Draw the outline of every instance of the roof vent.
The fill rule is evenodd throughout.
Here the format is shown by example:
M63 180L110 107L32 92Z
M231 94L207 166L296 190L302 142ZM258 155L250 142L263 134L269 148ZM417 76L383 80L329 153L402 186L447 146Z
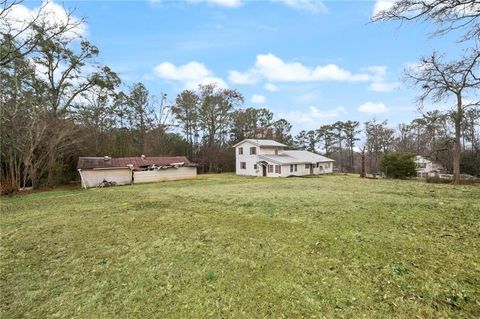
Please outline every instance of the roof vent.
M146 156L142 154L141 157L143 159L147 158L146 157Z
M107 156L104 156L104 161L108 161L112 158L111 157Z

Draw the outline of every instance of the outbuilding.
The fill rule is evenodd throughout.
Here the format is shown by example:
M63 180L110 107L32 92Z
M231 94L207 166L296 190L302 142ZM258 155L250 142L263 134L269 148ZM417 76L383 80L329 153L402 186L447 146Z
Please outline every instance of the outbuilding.
M81 180L81 184L83 188L97 187L104 183L112 183L116 185L120 185L155 182L172 180L191 179L195 179L197 175L196 165L191 163L185 156L161 157L147 157L143 155L140 157L132 157L112 158L107 156L101 157L80 157L78 161L77 167Z
M438 174L445 173L445 171L444 167L440 164L429 158L421 156L422 155L419 155L415 156L414 161L416 165L416 172L418 177L426 178L427 177L437 176Z

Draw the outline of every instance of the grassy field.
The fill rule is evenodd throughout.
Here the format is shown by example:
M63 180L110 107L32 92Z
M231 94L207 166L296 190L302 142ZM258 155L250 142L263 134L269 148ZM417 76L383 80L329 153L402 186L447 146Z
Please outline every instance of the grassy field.
M415 181L364 180L352 176L331 176L279 179L240 177L225 174L200 176L198 180L84 190L61 190L1 199L1 238L0 263L1 317L134 318L206 318L476 318L480 318L480 187L428 184Z

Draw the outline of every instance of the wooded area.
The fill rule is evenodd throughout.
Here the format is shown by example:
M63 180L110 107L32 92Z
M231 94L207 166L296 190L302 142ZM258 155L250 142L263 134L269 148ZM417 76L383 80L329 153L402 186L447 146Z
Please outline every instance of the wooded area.
M365 145L367 172L378 172L380 156L391 151L411 152L429 157L440 162L450 171L457 173L456 166L464 173L480 176L480 111L477 103L459 100L455 111L430 111L409 123L393 128L385 121L372 120L365 123L357 121L340 121L292 136L292 126L287 119L277 119L270 109L245 107L243 95L236 90L220 88L216 84L200 85L197 90L186 90L179 93L173 103L169 103L166 94L154 95L141 82L126 86L112 69L98 62L99 48L74 32L81 21L68 13L67 19L51 21L47 5L42 7L31 21L19 23L7 13L18 2L2 1L0 5L1 36L0 57L1 151L1 171L0 180L2 193L11 193L29 185L35 188L69 182L76 178L75 164L79 156L96 156L185 155L198 164L202 172L234 171L234 153L231 146L244 138L262 138L273 139L293 147L321 153L336 160L338 170L344 172L359 172L359 146ZM448 94L453 93L458 98L468 89L478 89L480 82L477 76L479 54L476 48L467 52L460 64L441 62L436 54L421 61L423 66L409 73L409 77L423 88L422 100L433 94L435 102L439 102ZM445 73L449 81L441 83Z

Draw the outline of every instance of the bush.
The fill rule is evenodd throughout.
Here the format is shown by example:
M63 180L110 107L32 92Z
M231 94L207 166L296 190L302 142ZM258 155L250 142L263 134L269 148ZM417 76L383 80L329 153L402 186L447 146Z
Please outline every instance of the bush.
M384 172L387 177L396 178L405 178L412 177L416 175L416 167L415 163L413 159L415 155L411 153L399 152L392 152L384 155L381 159L380 165L380 169Z

